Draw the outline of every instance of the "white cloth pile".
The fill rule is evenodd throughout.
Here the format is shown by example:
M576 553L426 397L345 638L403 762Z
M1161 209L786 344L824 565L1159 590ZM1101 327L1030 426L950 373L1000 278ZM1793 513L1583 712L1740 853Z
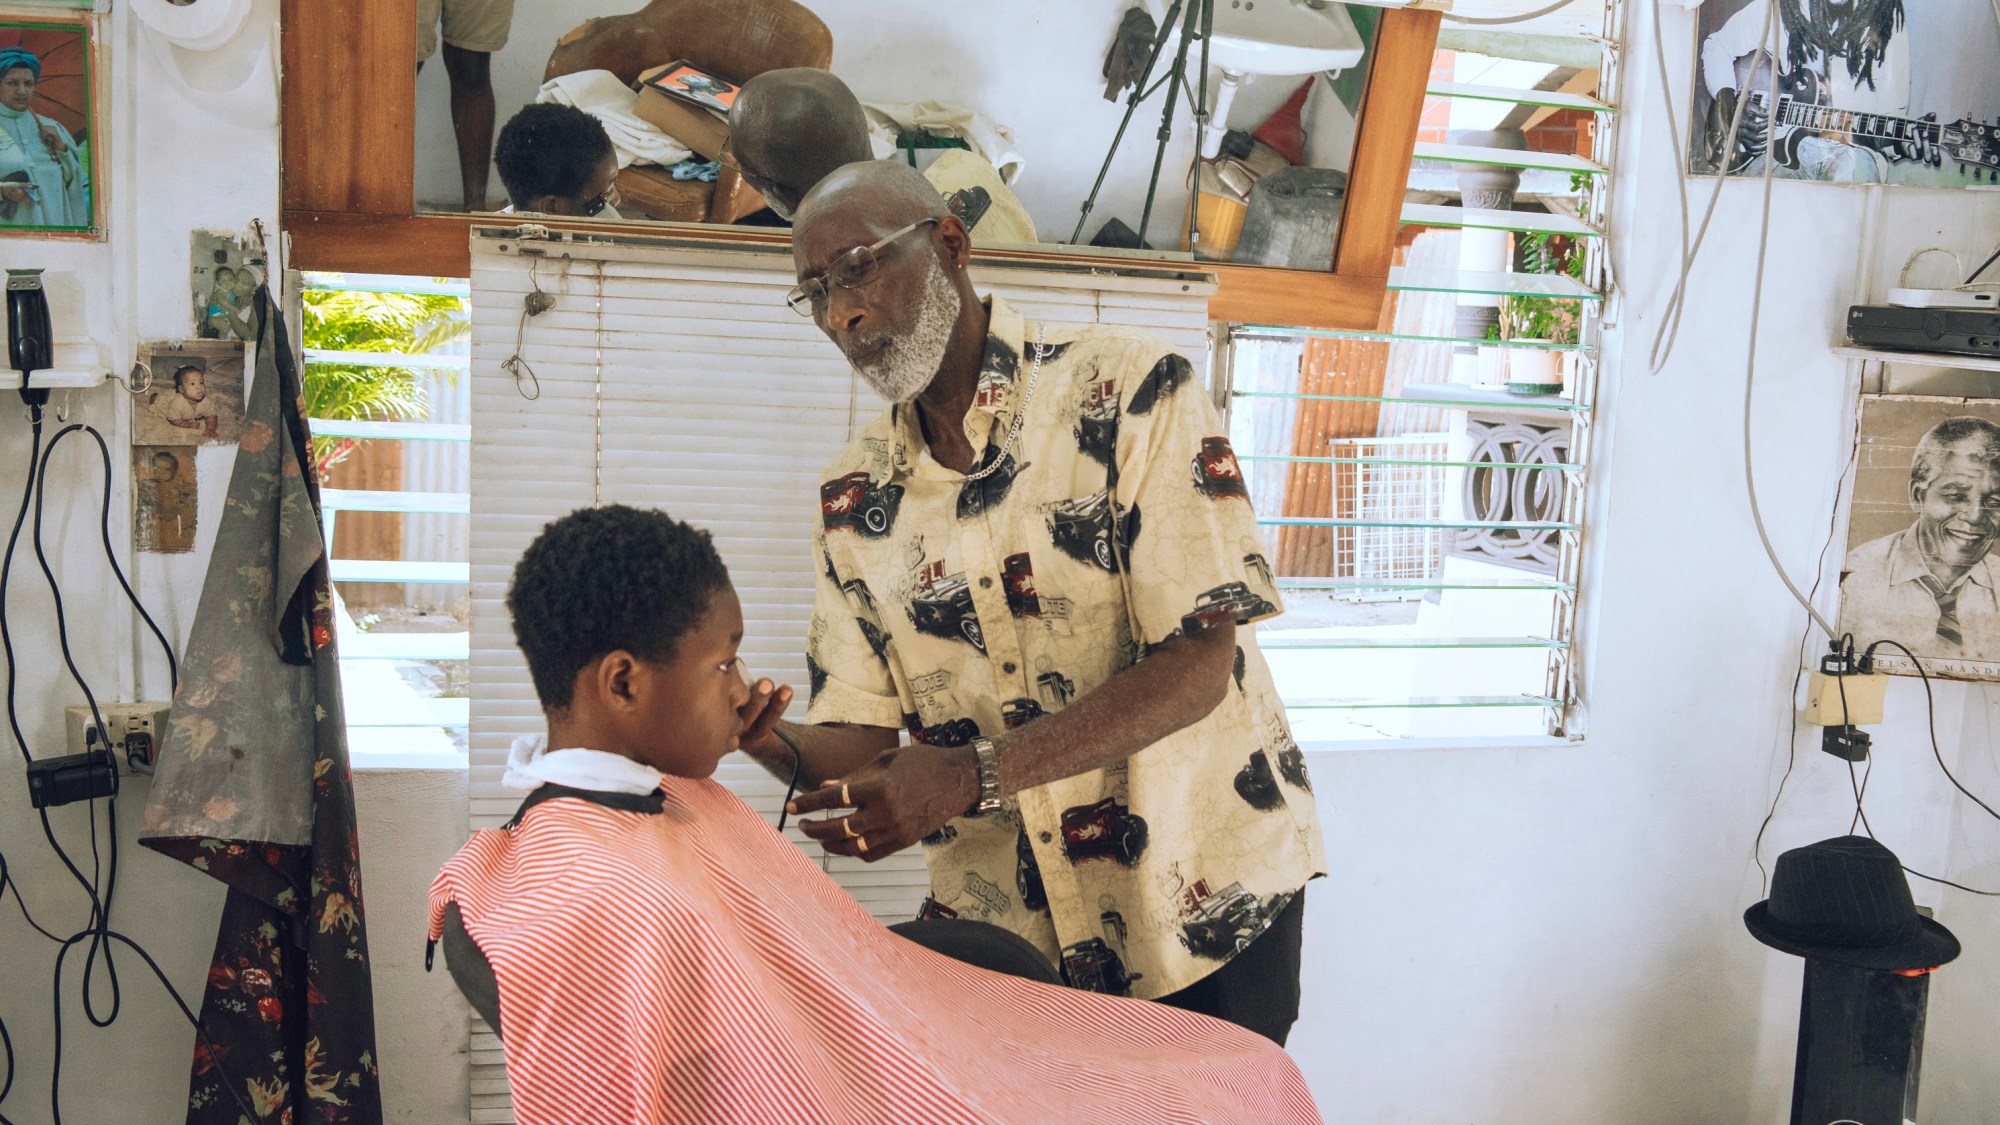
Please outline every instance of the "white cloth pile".
M968 109L927 100L890 105L864 103L863 108L869 124L871 145L878 160L897 153L896 139L899 134L918 129L938 135L963 139L974 153L990 162L998 172L1003 183L1013 184L1025 166L1025 158L1016 148L1016 140L1011 130Z
M572 106L591 114L602 123L617 154L620 169L635 163L671 166L692 156L692 150L633 112L639 95L606 70L590 70L557 77L546 82L539 90L536 101Z

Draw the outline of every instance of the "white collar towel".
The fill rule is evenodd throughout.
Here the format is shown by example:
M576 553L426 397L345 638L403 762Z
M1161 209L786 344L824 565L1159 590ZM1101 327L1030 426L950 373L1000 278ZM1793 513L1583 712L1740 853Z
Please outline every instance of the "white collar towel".
M590 69L550 79L539 90L535 101L573 106L591 114L603 125L616 152L620 169L636 162L670 166L688 158L692 154L689 148L632 112L638 100L637 93L619 81L611 71Z
M584 748L549 749L546 735L524 735L516 738L512 746L502 784L511 789L530 792L545 784L553 784L579 790L645 795L659 788L664 774L621 755Z

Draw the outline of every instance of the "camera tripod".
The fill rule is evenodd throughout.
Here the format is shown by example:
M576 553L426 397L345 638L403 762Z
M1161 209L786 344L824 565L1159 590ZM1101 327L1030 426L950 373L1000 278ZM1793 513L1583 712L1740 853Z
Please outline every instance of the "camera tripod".
M1195 167L1191 167L1188 233L1191 248L1197 238L1194 201L1201 144L1208 125L1207 76L1209 65L1209 41L1213 28L1213 0L1172 0L1151 46L1146 65L1134 85L1121 120L1088 198L1083 202L1071 244L1078 243L1125 134L1140 104L1164 85L1167 90L1144 207L1136 238L1142 246L1155 200L1166 148L1171 138L1178 96L1187 87L1186 74L1191 49L1197 40L1201 44L1197 95L1191 91L1195 129ZM1178 20L1180 24L1179 44L1166 74L1157 82L1147 86Z

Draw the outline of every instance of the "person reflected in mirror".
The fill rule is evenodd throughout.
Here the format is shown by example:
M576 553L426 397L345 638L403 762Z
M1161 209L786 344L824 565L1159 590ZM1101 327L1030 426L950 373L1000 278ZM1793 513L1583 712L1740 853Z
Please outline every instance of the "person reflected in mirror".
M1910 467L1908 502L1916 517L1909 527L1853 548L1844 562L1842 581L1842 626L1863 646L1885 638L1902 642L1919 655L1971 660L2000 660L2000 567L1990 555L2000 536L2000 427L1982 418L1962 415L1939 422L1920 439Z
M38 56L17 46L0 49L0 225L26 227L88 227L91 222L88 179L77 141L61 124L32 110L43 67Z
M816 68L785 68L766 72L744 83L731 108L728 160L780 218L790 222L805 194L835 170L847 164L874 159L867 117L858 98L836 75ZM989 162L965 149L944 149L922 173L981 244L1031 244L1038 241L1032 220Z
M437 49L442 25L443 56L450 87L451 113L461 169L464 209L470 213L491 210L487 195L494 142L496 107L490 72L491 55L507 45L515 0L418 0L418 70Z
M582 109L551 103L527 104L501 131L496 152L498 170L511 202L506 211L615 221L622 218L615 205L621 200L615 182L618 171L617 154L600 121Z

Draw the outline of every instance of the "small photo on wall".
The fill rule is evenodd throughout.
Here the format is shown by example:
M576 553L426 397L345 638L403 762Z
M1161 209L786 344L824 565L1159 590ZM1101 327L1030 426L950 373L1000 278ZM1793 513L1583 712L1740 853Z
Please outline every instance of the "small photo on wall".
M193 550L198 496L196 481L196 449L188 446L134 446L133 451L133 474L135 498L135 538L138 551L160 553L181 553Z
M148 343L139 348L138 362L151 372L151 388L134 398L133 445L199 445L238 442L242 430L244 402L244 345L239 341L194 341Z
M101 211L95 156L98 150L93 24L86 18L21 19L0 17L0 235L36 234L98 237Z
M264 272L262 252L254 241L231 232L196 230L191 237L191 282L196 336L203 339L231 339L254 340L257 334L255 295Z
M1862 398L1860 447L1849 513L1847 550L1841 572L1839 630L1852 633L1858 650L1885 639L1909 648L1932 677L2000 680L2000 560L1993 553L2000 540L2000 400L1871 394ZM1900 651L1885 645L1875 649L1876 664L1886 671L1913 674L1916 670Z

